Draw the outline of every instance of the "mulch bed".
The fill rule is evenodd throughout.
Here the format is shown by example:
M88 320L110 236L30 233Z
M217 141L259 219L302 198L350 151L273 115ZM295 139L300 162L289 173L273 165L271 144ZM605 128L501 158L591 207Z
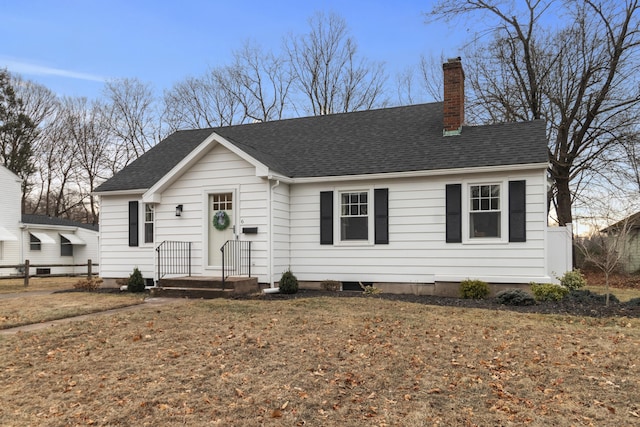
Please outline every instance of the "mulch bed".
M314 290L300 290L295 294L268 294L241 296L235 297L239 299L282 300L302 298L322 297L357 298L375 298L438 306L448 306L453 307L516 311L516 312L594 317L598 318L605 317L617 317L640 318L640 305L634 305L609 302L609 306L605 306L604 303L593 301L577 301L567 297L563 300L558 302L540 302L530 306L508 306L500 304L493 298L478 300L433 296L424 296L405 294L382 294L366 295L362 292L352 291L334 292Z

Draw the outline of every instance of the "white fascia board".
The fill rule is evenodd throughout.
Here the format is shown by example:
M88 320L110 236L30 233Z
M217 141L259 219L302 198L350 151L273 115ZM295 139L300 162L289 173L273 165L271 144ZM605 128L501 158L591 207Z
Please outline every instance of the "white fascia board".
M223 137L214 133L218 142L226 148L246 161L256 168L256 176L262 178L267 178L272 172L267 165L264 164L248 154Z
M42 230L46 231L49 230L57 232L61 230L64 231L68 231L72 232L76 231L79 227L73 226L56 225L48 224L39 224L23 223L23 229L28 230ZM84 229L88 231L92 231L93 230Z
M142 189L138 189L120 190L112 191L92 192L93 196L94 195L102 197L105 196L116 196L127 195L125 196L134 195L141 195L145 193L148 189L146 188L140 188Z
M490 173L511 172L546 169L548 168L548 163L531 163L533 164L490 166L467 168L445 169L400 172L369 174L333 176L291 178L291 183L297 184L321 182L356 181L382 179L410 178L455 175L461 175L481 173Z

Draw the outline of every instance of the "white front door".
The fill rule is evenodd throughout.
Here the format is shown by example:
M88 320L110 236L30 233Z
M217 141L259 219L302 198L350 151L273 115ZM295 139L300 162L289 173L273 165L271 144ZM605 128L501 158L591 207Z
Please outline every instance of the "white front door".
M208 231L209 239L208 262L209 266L221 267L222 258L220 249L227 240L233 240L235 237L234 211L233 192L227 192L223 193L218 193L210 194L208 198Z

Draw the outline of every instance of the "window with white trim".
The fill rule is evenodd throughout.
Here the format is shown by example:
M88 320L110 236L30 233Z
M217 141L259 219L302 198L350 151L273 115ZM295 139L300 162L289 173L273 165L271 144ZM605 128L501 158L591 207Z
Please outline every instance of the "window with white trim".
M29 232L30 240L30 250L33 251L41 251L41 240L37 237L30 233Z
M368 194L367 190L357 192L344 192L340 193L340 241L361 240L369 240L369 223Z
M73 246L72 244L68 239L61 235L60 237L61 241L61 256L73 256Z
M481 185L469 185L469 238L501 238L501 191L500 184L483 184Z
M154 208L154 204L145 204L144 225L144 238L145 243L154 243L154 221L155 217Z

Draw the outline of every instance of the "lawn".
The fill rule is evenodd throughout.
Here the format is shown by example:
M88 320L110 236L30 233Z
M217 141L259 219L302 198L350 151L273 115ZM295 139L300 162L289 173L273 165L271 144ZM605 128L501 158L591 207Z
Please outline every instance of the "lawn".
M321 298L289 300L196 300L113 315L34 332L0 338L0 424L4 426L41 425L202 425L375 426L490 425L619 426L640 424L640 320L624 318L589 318L452 307L440 307L374 298Z
M82 279L82 277L32 277L29 281L29 287L24 287L24 278L14 278L8 279L4 278L0 279L0 294L14 293L57 290L64 289L72 289L74 284L75 283Z
M82 292L80 293L64 293L40 295L30 295L6 299L0 298L0 330L25 325L60 319L138 304L144 302L144 297L138 294L129 294L117 295Z

